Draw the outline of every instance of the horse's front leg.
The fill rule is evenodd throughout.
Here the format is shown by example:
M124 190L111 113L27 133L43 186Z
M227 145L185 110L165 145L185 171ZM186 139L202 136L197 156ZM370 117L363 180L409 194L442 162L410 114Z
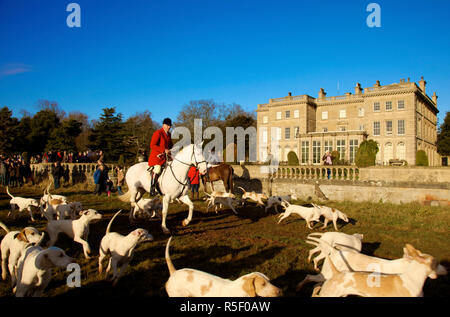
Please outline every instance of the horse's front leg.
M189 206L189 212L188 216L182 223L183 226L187 226L190 222L192 220L194 208L194 204L193 203L190 199L188 195L185 195L180 198L180 201L182 201L182 202Z
M165 234L170 234L170 230L166 227L166 219L168 211L169 204L171 199L170 195L164 195L163 197L162 220L162 229Z
M134 187L129 188L130 194L130 201L132 208L134 208L136 204L137 200L138 189L133 186Z

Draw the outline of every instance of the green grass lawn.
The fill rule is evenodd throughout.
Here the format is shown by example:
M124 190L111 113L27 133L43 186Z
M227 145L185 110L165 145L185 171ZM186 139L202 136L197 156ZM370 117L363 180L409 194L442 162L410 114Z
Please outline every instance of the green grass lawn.
M316 223L312 231L306 228L305 221L294 214L278 225L275 210L265 213L263 209L250 204L237 209L239 216L227 209L206 213L204 201L195 201L194 220L186 227L182 227L181 222L187 215L187 205L170 204L167 224L174 237L171 244L171 258L176 268L193 268L230 279L255 271L262 272L270 278L273 284L281 288L284 296L310 297L313 284L306 285L299 293L295 291L296 285L308 274L314 274L313 265L307 262L308 251L313 247L305 243L306 236L313 231L319 231L322 224ZM92 208L103 214L102 220L90 226L89 242L92 250L92 258L88 260L84 258L81 245L61 235L56 245L65 250L68 255L76 258L82 269L82 288L69 288L65 283L69 273L58 268L44 294L50 296L167 296L164 286L169 276L164 257L165 246L169 236L162 233L159 219L150 220L131 226L128 220L129 203L120 202L115 193L110 197L92 195L92 188L78 185L57 190L51 193L66 195L72 201L81 201L85 209ZM402 257L404 244L409 243L421 251L432 255L448 268L450 260L450 236L449 232L450 218L450 207L433 207L416 204L359 203L330 201L326 205L334 207L346 213L351 219L349 223L338 222L340 232L364 234L362 253L390 259ZM98 248L110 218L118 209L125 209L123 213L116 218L110 230L126 234L138 227L146 228L154 237L154 241L140 245L136 248L133 260L117 286L113 287L98 274ZM27 213L23 213L15 220L8 218L9 200L4 187L0 187L0 218L12 231L33 225L41 231L45 230L46 221L36 214L36 222L32 223ZM434 280L427 279L424 288L425 296L449 297L450 293L449 276L441 276ZM9 191L16 196L40 198L44 187L26 186L22 188L13 188ZM0 296L13 296L8 280L0 282ZM331 223L325 231L335 231Z

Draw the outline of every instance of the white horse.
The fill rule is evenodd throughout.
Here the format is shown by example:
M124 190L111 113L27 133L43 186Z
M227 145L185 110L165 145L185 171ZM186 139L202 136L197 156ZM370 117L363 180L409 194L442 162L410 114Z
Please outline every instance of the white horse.
M194 206L188 195L188 179L187 175L191 166L197 167L202 175L206 173L206 161L203 155L201 145L190 144L177 153L172 162L169 162L158 179L158 185L163 195L162 222L162 229L164 233L169 234L170 232L166 226L166 220L169 204L171 200L177 198L185 204L189 206L189 212L188 217L181 224L186 227L192 219ZM132 210L135 206L136 202L140 200L144 194L150 190L151 175L148 171L148 163L144 162L135 164L129 168L126 174L125 179L128 186L128 192L118 197L123 201L130 201Z

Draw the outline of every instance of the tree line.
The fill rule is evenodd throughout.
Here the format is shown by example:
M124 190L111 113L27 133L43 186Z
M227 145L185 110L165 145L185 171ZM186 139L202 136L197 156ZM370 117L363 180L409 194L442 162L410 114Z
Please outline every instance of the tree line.
M48 152L61 152L74 153L90 151L103 151L105 162L118 162L124 164L132 164L138 161L139 157L148 157L150 140L153 132L161 127L161 123L154 121L149 110L137 113L124 120L122 113L116 111L116 107L106 107L102 109L102 113L99 118L90 120L86 114L78 111L66 113L57 102L45 100L38 100L39 111L33 115L24 111L20 119L14 117L11 110L6 106L0 109L0 153L4 156L21 155L26 161L33 157ZM168 113L166 117L171 117L174 125L187 127L194 136L194 118L201 118L203 122L203 128L210 126L217 126L225 133L225 127L243 127L256 126L256 117L254 113L244 111L241 105L235 104L220 104L211 99L206 100L194 100L184 105L176 117Z

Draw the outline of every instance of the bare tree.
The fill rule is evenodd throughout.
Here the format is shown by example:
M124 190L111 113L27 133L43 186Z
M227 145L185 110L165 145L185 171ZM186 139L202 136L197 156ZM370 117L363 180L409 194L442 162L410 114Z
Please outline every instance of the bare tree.
M212 99L206 100L194 100L184 105L182 109L179 113L176 120L176 126L183 126L189 129L192 139L194 136L194 119L202 119L202 130L210 126L220 126L220 112L219 108L225 106L219 105Z
M129 117L125 123L125 131L126 136L124 141L127 147L127 151L137 159L141 155L143 155L149 151L150 141L154 131L158 128L156 124L152 119L150 111L145 111L140 113L136 113L134 116Z
M89 142L89 136L91 132L92 127L90 123L87 115L81 112L77 111L73 111L69 113L66 119L67 120L75 120L82 123L81 132L75 139L75 143L76 147L79 151L86 151L88 150Z
M36 106L39 110L49 110L55 113L60 120L62 120L65 118L66 114L66 112L60 108L59 104L55 101L50 101L45 99L41 99L37 101Z

